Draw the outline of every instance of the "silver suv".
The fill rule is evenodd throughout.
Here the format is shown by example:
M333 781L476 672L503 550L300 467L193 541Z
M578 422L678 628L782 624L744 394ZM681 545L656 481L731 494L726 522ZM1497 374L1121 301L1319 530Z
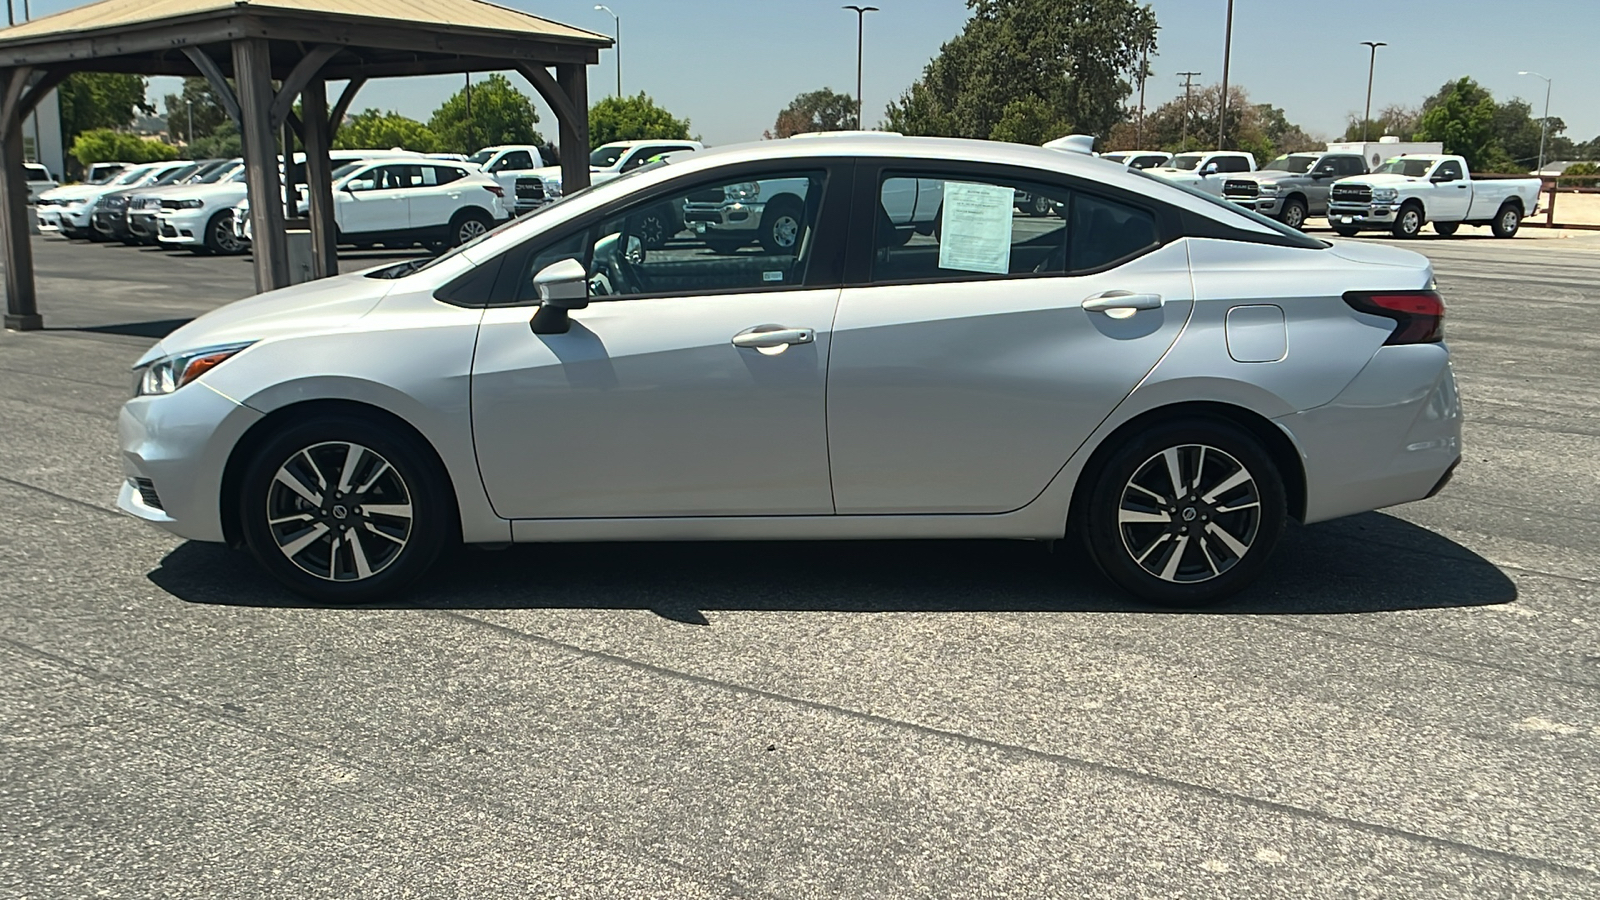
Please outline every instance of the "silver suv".
M1294 153L1280 156L1256 172L1228 174L1223 183L1223 197L1239 205L1276 219L1293 228L1303 228L1306 218L1327 216L1331 185L1338 179L1367 173L1367 166L1360 154L1340 153Z

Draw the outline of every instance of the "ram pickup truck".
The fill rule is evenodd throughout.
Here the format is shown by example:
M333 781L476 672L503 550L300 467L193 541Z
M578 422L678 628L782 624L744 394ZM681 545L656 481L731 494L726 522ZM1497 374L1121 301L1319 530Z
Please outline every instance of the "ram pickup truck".
M1366 174L1368 167L1359 154L1322 152L1286 154L1275 159L1257 172L1228 175L1223 180L1223 197L1230 202L1273 218L1293 228L1303 229L1307 217L1327 215L1330 187L1340 178Z
M1367 175L1337 180L1330 189L1329 223L1340 236L1350 237L1362 230L1388 229L1399 238L1417 237L1425 223L1431 222L1435 231L1442 236L1452 236L1462 224L1490 227L1496 237L1509 238L1518 232L1522 219L1536 210L1542 182L1537 178L1473 177L1461 156L1430 154L1394 157Z
M1253 172L1258 168L1253 154L1236 151L1204 151L1178 154L1166 165L1145 169L1147 173L1221 197L1224 179L1231 174Z
M656 157L669 153L698 151L705 148L700 142L685 140L629 140L606 144L592 151L590 158L591 184L599 185L640 167ZM485 169L506 189L508 198L513 201L511 211L515 216L529 212L561 197L561 168L557 161L544 166L519 170L508 166L498 170Z

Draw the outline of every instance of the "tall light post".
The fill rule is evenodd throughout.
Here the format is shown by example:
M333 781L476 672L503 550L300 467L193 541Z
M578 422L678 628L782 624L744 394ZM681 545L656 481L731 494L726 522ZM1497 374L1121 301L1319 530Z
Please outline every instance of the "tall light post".
M1218 144L1217 149L1225 149L1226 117L1228 109L1228 102L1229 74L1231 59L1231 46L1234 4L1234 0L1227 0L1227 16L1225 38L1225 50L1221 89Z
M621 54L620 25L620 16L613 11L607 6L602 4L598 4L593 8L597 11L603 11L612 16L614 20L614 53L616 60L616 94L617 98L622 98L622 77Z
M1369 140L1369 133L1370 113L1376 50L1380 47L1388 46L1385 42L1364 41L1360 43L1369 47L1371 51L1369 62L1369 76L1367 90L1365 111L1363 118L1363 143Z
M1552 79L1533 71L1520 71L1518 75L1536 77L1546 81L1547 85L1547 91L1541 129L1541 141L1537 171L1543 172L1549 119L1549 106L1552 83Z
M856 94L858 109L856 128L860 129L864 128L863 119L862 80L864 40L864 18L867 13L881 11L876 7L871 6L847 5L842 9L853 11L858 15L858 57L857 90Z

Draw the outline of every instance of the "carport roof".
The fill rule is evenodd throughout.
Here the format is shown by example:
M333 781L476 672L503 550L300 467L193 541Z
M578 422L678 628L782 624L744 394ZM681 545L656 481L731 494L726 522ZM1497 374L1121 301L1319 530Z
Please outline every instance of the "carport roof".
M534 40L547 47L565 45L587 56L612 45L611 37L479 0L102 0L0 30L0 66L101 59L157 50L150 42L129 38L171 28L166 49L199 42L185 35L199 26L209 33L193 37L225 40L238 37L305 39L308 35L286 33L279 25L321 22L333 27L321 40L353 46L384 46L381 32L402 28L415 35L436 33L444 44L450 37ZM456 55L466 48L449 47Z

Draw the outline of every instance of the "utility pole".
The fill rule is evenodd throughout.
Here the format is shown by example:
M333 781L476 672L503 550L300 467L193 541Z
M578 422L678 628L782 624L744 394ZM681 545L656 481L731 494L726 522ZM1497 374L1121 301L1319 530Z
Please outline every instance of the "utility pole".
M620 16L603 4L598 4L593 8L597 11L603 11L612 16L614 20L614 53L616 64L616 96L620 99L622 95L622 70L620 24Z
M471 84L470 71L465 74L465 98L468 138L466 150L470 153L474 152L478 149L475 145L475 121L473 117L471 103L472 96L471 91Z
M1522 71L1517 74L1536 77L1546 81L1547 85L1547 91L1544 109L1544 114L1541 125L1541 141L1537 171L1543 172L1549 119L1549 107L1552 83L1552 79L1533 71Z
M1369 75L1366 104L1363 119L1363 142L1367 142L1369 138L1370 113L1373 84L1373 75L1375 68L1375 57L1377 48L1388 45L1384 42L1363 41L1362 45L1371 47L1371 54L1369 62Z
M856 97L858 106L856 128L863 129L862 72L863 66L864 32L864 18L867 13L879 11L877 7L870 6L846 5L843 9L856 12L858 19L858 64Z
M1224 64L1221 87L1218 150L1226 149L1225 140L1228 106L1229 74L1231 59L1231 47L1234 0L1227 0L1227 19L1225 37L1225 47Z
M1139 107L1136 131L1135 149L1143 149L1142 137L1145 112L1146 83L1149 71L1148 66L1149 44L1147 41L1144 47L1139 78Z
M1191 105L1193 78L1203 74L1200 72L1181 72L1177 75L1185 78L1185 101L1181 146L1180 152L1187 150L1187 134L1191 116Z

